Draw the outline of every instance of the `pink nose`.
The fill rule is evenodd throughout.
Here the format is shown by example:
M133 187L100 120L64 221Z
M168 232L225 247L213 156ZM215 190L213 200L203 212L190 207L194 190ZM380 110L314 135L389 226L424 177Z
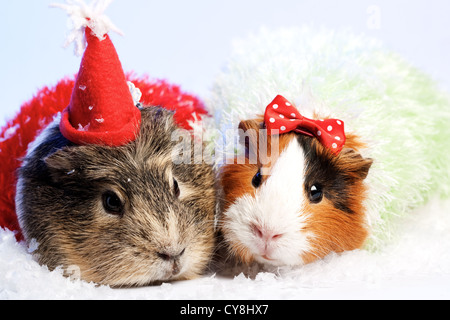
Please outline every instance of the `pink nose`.
M264 242L269 243L267 242L275 241L282 237L284 235L275 232L267 228L258 226L254 224L251 227L253 232L257 237L261 238Z

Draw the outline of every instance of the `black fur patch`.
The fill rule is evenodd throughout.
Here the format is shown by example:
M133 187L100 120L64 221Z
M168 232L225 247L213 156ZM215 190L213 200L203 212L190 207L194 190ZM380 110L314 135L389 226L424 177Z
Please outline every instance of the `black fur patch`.
M298 135L297 139L304 151L306 163L306 170L305 181L304 188L307 195L313 185L321 185L325 197L332 202L335 208L349 214L354 214L353 210L350 209L349 200L349 194L351 191L351 186L355 180L352 176L348 174L337 165L337 157L328 152L324 151L317 146L317 139L302 135Z

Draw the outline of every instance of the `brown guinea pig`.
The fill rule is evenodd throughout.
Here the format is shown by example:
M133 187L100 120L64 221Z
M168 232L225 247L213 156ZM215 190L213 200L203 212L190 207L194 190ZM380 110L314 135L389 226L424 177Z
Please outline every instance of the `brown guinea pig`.
M146 285L161 281L181 280L194 278L203 272L209 261L214 247L214 218L216 202L215 174L211 166L204 164L173 164L172 155L178 143L171 136L178 128L173 121L173 114L169 111L154 107L141 109L142 121L140 132L136 140L122 147L88 146L76 146L61 136L58 118L42 133L30 148L19 173L16 202L20 223L27 241L36 240L38 247L35 253L40 263L52 269L61 266L66 270L77 271L83 280L116 287Z
M307 264L330 253L356 249L362 246L368 234L365 223L363 202L365 198L366 189L363 182L367 176L373 161L362 157L357 151L362 145L355 136L348 135L344 148L338 156L334 155L313 137L295 133L289 133L278 135L268 135L262 119L240 122L241 143L245 144L246 160L244 164L231 163L223 167L220 175L225 199L225 207L219 218L219 225L223 240L228 250L237 260L247 264L254 262L275 266L290 266ZM264 147L268 152L258 152ZM253 163L249 161L252 157L257 160Z

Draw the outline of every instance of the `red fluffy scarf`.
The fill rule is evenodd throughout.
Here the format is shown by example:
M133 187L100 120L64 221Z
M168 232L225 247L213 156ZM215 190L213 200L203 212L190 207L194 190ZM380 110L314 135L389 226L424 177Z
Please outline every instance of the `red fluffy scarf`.
M53 88L46 87L40 90L32 100L22 105L20 111L14 119L10 121L1 129L0 136L0 227L8 229L15 232L17 241L24 240L21 232L15 210L16 172L21 164L21 159L25 156L28 146L47 125L52 122L54 115L66 108L69 103L74 85L75 78L62 80ZM175 111L174 119L181 128L191 129L189 122L195 120L195 114L199 117L207 114L204 105L197 97L182 92L179 87L160 80L151 80L146 77L137 77L128 73L127 80L132 81L136 87L140 89L142 93L141 103L144 105L159 106Z

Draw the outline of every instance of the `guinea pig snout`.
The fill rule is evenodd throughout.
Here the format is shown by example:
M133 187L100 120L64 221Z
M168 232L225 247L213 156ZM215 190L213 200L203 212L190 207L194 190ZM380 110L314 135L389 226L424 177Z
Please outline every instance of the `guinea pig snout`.
M275 241L283 236L283 234L272 230L273 229L268 228L264 226L260 226L252 223L250 227L253 233L257 237L263 241L268 244L269 243L273 241Z
M270 260L270 255L273 250L273 247L276 246L276 242L283 237L283 234L276 231L272 228L262 225L254 224L250 224L250 228L254 236L256 241L259 254L268 260Z
M179 250L171 248L161 248L161 250L156 253L158 257L162 263L165 269L165 275L167 278L174 277L180 274L182 270L183 265L182 263L182 259L186 251L186 249Z
M158 257L163 260L166 261L172 261L179 260L184 253L185 253L185 249L183 249L180 253L176 254L174 254L171 252L164 250L160 251L162 252L157 252Z

